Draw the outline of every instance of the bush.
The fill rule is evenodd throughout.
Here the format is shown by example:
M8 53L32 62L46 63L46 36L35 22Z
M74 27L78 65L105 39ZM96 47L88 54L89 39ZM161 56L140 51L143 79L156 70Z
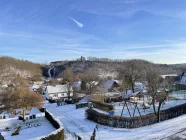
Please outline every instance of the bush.
M41 112L45 112L46 110L46 108L41 108L39 109Z
M62 129L60 131L58 130L59 131L55 134L52 134L46 137L41 139L42 140L64 140L64 129L59 128L61 127L59 123L58 124L57 119L56 121L54 117L53 119L53 117L49 112L45 110L45 117L46 117L48 121L50 121L53 126L57 129Z
M56 101L54 100L49 99L49 101L48 99L49 103L56 103Z
M93 107L106 111L110 111L114 109L114 107L110 104L105 103L98 101L90 101L93 103Z
M88 103L86 102L84 103L77 103L76 105L76 109L81 108L88 107Z

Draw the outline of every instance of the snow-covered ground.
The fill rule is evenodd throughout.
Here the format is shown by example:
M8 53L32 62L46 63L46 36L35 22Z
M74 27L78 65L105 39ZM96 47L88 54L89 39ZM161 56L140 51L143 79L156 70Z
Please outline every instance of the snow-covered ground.
M22 123L24 122L16 119L18 118L4 119L0 120L0 132L6 140L22 140L37 139L37 137L39 137L47 135L53 131L55 131L56 130L48 120L43 116L42 116L35 120L31 120L29 121L32 126L31 128L27 128L26 125L26 123ZM12 136L11 135L14 129L17 125L21 125L22 127L19 134L20 135ZM6 127L10 127L12 129L9 131L3 132ZM34 124L40 124L40 126L35 127Z
M139 128L133 129L121 129L115 128L99 125L99 129L96 133L96 140L157 140L166 138L186 129L186 125L185 123L186 119L186 115L182 115L182 116L156 124ZM60 119L63 124L66 131L71 133L75 133L83 138L83 140L90 140L90 138L96 125L96 123L86 119L85 116L85 110L88 108L75 109L75 105L70 105L58 106L55 104L50 104L46 103L45 105L48 110L53 113L56 117Z
M186 103L186 100L169 100L171 101L167 101L166 100L165 105L164 104L161 108L161 110L169 109L168 108L172 107ZM151 108L147 109L144 110L142 106L143 102L144 101L138 101L138 107L141 115L150 114L148 113L153 113L153 107L151 106L149 107ZM115 116L121 116L121 113L123 108L123 104L119 106L119 103L114 103L115 108L114 113ZM134 105L130 103L128 103L128 106L130 110L131 115L133 115L134 109L135 109L135 105ZM124 107L123 116L125 116L129 117L130 115L128 111L126 106ZM135 116L139 116L139 114L137 110L137 108L134 115ZM155 105L158 106L158 104ZM158 108L157 106L156 109Z
M186 99L186 90L181 90L177 91L173 91L170 95L170 97L172 97L178 99Z

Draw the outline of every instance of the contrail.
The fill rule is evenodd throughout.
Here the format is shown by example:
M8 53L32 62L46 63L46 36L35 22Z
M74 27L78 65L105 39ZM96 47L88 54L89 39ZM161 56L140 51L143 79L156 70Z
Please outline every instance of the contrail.
M75 18L69 17L70 19L74 21L77 25L78 27L82 28L83 26L83 24L74 19Z

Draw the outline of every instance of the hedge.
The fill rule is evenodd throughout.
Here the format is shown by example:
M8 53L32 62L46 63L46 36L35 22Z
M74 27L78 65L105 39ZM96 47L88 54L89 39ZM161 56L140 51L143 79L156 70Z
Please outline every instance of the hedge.
M114 108L111 104L105 103L98 101L92 101L94 100L90 101L93 103L93 107L96 108L101 109L99 110L110 111L114 109Z
M44 113L46 110L46 108L40 108L39 110Z
M61 128L60 127L59 123L56 121L48 111L45 111L45 117L46 117L48 121L50 121L53 126L57 129Z
M84 103L77 103L76 105L76 109L81 108L88 107L88 103L86 102Z
M54 100L48 99L49 103L56 103L56 100Z
M0 132L0 140L6 140L4 138L1 134Z
M50 136L40 139L43 140L64 140L64 129L61 130L61 131L56 134L48 135Z
M56 116L54 116L46 110L45 112L45 116L48 121L50 121L50 122L54 127L54 128L58 129L54 131L48 135L40 138L42 140L64 140L64 129L61 122L57 119L54 117Z
M136 128L148 125L154 124L158 122L158 120L157 116L152 113L150 114L145 115L140 117L141 116L133 117L125 117L115 116L111 117L108 115L101 113L100 113L96 111L91 109L87 109L86 111L87 119L91 120L99 124L105 125L113 127L122 128ZM186 104L182 104L165 110L162 110L161 113L160 117L161 121L167 120L173 118L174 118L181 115L186 114Z

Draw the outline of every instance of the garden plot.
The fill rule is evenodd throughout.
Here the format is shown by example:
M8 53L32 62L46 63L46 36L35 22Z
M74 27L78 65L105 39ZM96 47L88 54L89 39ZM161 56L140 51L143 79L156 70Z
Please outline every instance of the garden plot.
M17 118L6 119L0 120L1 125L0 126L0 131L3 137L7 140L22 140L37 139L37 137L39 137L47 135L53 131L55 131L56 130L48 120L43 116L40 117L40 118L33 120L31 120L24 122L20 120L17 120ZM12 133L13 131L17 126L21 126L21 131L20 129L19 135L12 136ZM7 127L10 128L10 131L5 131L6 126Z
M127 105L131 114L131 116L133 116L133 112L134 113L134 117L135 116L140 116L139 114L140 111L141 116L142 115L146 115L147 114L154 113L153 107L151 104L150 108L144 110L142 104L143 106L143 101L139 101L136 103L138 103L139 112L138 113L138 111L136 107L136 111L135 108L135 105L131 103L127 103ZM186 100L168 100L170 101L166 101L165 103L161 108L161 110L164 110L178 105L185 104L186 102ZM113 103L114 109L115 107L114 112L114 116L121 116L122 111L123 107L123 102L121 103ZM126 106L125 105L122 116L129 117L130 117L130 115ZM108 114L110 113L108 112L97 109L93 108L97 111L101 113ZM156 104L156 109L158 108L158 104ZM135 114L134 111L134 109L135 111Z

